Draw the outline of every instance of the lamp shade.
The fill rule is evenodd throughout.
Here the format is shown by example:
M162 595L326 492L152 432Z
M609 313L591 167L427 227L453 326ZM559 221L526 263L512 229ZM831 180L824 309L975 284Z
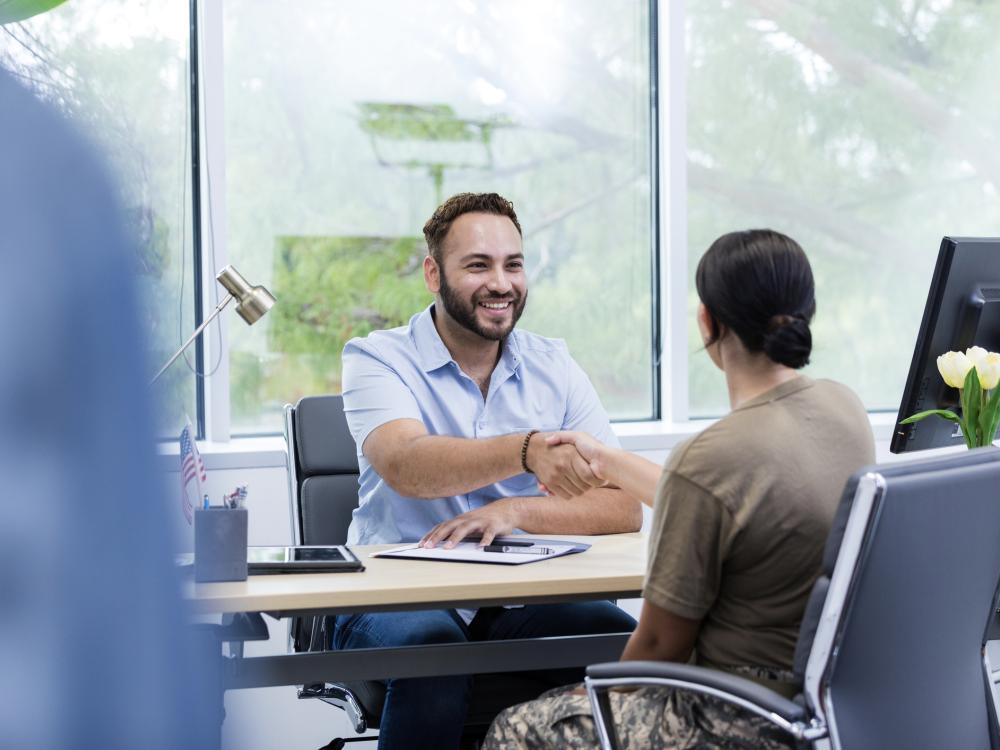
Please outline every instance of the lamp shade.
M271 309L275 302L275 298L263 285L252 286L232 265L226 265L217 276L217 280L237 301L236 311L248 325L252 325Z

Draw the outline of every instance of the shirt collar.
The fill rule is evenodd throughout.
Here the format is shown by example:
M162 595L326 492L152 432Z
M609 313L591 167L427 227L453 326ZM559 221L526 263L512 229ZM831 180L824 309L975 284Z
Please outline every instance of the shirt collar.
M415 347L417 357L421 367L426 373L439 368L453 361L449 351L441 339L436 329L432 313L434 305L433 303L413 318L411 325L411 334Z
M433 317L434 302L414 317L411 323L411 334L421 368L426 372L431 372L454 361L450 353L440 337L435 325ZM501 355L497 367L520 377L521 353L516 329L503 342Z
M732 411L737 411L754 407L763 404L775 401L810 387L815 383L809 376L799 375L771 389L749 400Z

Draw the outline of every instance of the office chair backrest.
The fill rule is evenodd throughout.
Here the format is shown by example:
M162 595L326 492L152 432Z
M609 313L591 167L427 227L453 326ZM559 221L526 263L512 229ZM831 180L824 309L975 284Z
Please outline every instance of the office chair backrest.
M293 517L298 521L297 543L309 545L324 544L345 544L353 512L358 504L358 481L359 471L355 445L344 414L342 397L338 395L303 397L290 411L290 419L285 431L290 434L289 460L295 460L293 486Z
M816 631L829 590L830 578L837 560L846 527L861 478L873 472L887 478L913 473L944 470L955 467L957 460L962 467L1000 460L1000 452L987 450L965 452L957 455L878 466L865 467L850 477L845 486L824 550L821 571L814 585L803 617L794 657L794 673L799 684L803 682Z
M797 681L801 685L804 680L807 663L809 659L817 629L830 586L830 581L840 548L848 518L850 514L861 477L870 472L872 468L865 468L851 476L846 483L830 532L825 545L820 574L813 586L805 611L800 629L795 651L793 669Z
M857 750L892 747L990 748L991 719L982 645L994 611L1000 566L1000 451L990 448L939 459L878 467L862 481L854 503L864 503L844 533L848 512L838 513L839 532L830 536L846 561L855 554L855 565L841 565L825 583L830 590L814 646L817 652L807 665L807 689L816 673L821 686L810 698L823 703L822 709L839 746ZM816 602L811 601L809 615L813 616ZM801 640L808 638L808 621Z

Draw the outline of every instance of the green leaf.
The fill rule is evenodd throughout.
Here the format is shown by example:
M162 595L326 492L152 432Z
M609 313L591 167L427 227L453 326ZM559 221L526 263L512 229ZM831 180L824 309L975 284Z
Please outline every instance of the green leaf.
M961 421L960 417L951 410L936 409L932 409L915 414L901 421L900 424L911 424L933 415L938 416L953 422L960 423Z
M993 390L987 402L982 411L980 418L980 423L983 435L984 445L990 445L995 438L998 426L1000 426L1000 387L993 388Z
M65 2L65 0L0 0L0 25L23 21L33 16L47 11Z
M971 442L969 447L978 447L981 443L979 437L980 433L978 420L982 402L982 390L976 368L972 367L967 374L961 394L963 411L962 418L962 423L968 432L967 437Z

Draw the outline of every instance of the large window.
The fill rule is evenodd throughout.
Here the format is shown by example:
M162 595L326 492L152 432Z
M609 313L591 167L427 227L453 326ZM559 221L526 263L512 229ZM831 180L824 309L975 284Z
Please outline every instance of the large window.
M943 235L992 236L1000 235L1000 149L1000 102L996 94L996 72L1000 67L1000 7L995 3L907 0L720 2L716 0L687 0L687 150L690 269L715 236L735 228L770 226L797 238L811 257L817 282L818 307L811 372L845 382L857 391L870 409L897 409L940 239ZM691 415L718 415L726 411L725 390L706 356L693 355L689 372ZM689 345L693 351L701 341L692 328Z
M151 337L150 369L166 360L194 328L193 248L191 242L191 211L188 92L188 13L186 4L138 0L74 0L22 23L0 26L0 65L41 97L60 109L92 138L112 162L135 246L135 267L142 286L144 324ZM161 400L162 430L173 434L186 415L197 419L194 360L176 362L157 384L156 394Z
M113 160L137 243L136 266L146 291L146 324L152 335L151 371L195 328L195 298L216 299L214 241L202 255L192 242L191 130L203 134L201 202L229 261L277 295L278 305L252 329L226 311L230 348L207 363L213 435L276 433L282 403L340 389L340 353L347 338L404 323L430 301L421 276L422 224L441 199L460 191L497 191L514 201L524 228L531 296L522 327L567 340L615 420L658 418L659 347L666 351L672 389L663 412L670 419L717 416L728 410L720 375L703 354L693 325L695 264L714 237L735 229L770 225L799 239L812 259L819 292L811 373L847 382L873 411L896 409L941 235L1000 235L1000 112L992 73L1000 66L1000 5L959 0L852 0L834 5L816 0L659 0L663 91L657 91L651 42L658 21L647 0L427 0L418 10L401 0L301 0L292 11L263 0L230 0L201 7L203 67L215 118L196 122L188 89L188 4L111 0L75 0L25 23L0 27L0 63L91 132ZM156 385L168 433L199 409L193 351ZM692 320L688 334L657 338L661 310L665 320ZM663 200L671 224L657 227L658 174L672 180ZM658 134L650 104L655 97L670 128ZM659 262L665 270L669 298L656 284ZM202 263L203 289L194 289L195 264ZM224 166L225 179L211 180L210 165Z
M571 351L591 377L608 410L618 419L648 419L654 415L652 258L655 239L652 223L649 14L647 3L634 0L521 0L429 0L418 6L398 0L326 2L302 0L291 14L267 1L227 0L224 6L226 116L226 192L229 256L247 275L268 285L280 302L254 329L232 326L230 344L232 432L277 432L281 405L303 395L340 391L340 353L347 338L402 324L431 301L422 280L423 224L441 200L459 191L498 191L513 201L522 223L531 293L521 327L567 340Z

